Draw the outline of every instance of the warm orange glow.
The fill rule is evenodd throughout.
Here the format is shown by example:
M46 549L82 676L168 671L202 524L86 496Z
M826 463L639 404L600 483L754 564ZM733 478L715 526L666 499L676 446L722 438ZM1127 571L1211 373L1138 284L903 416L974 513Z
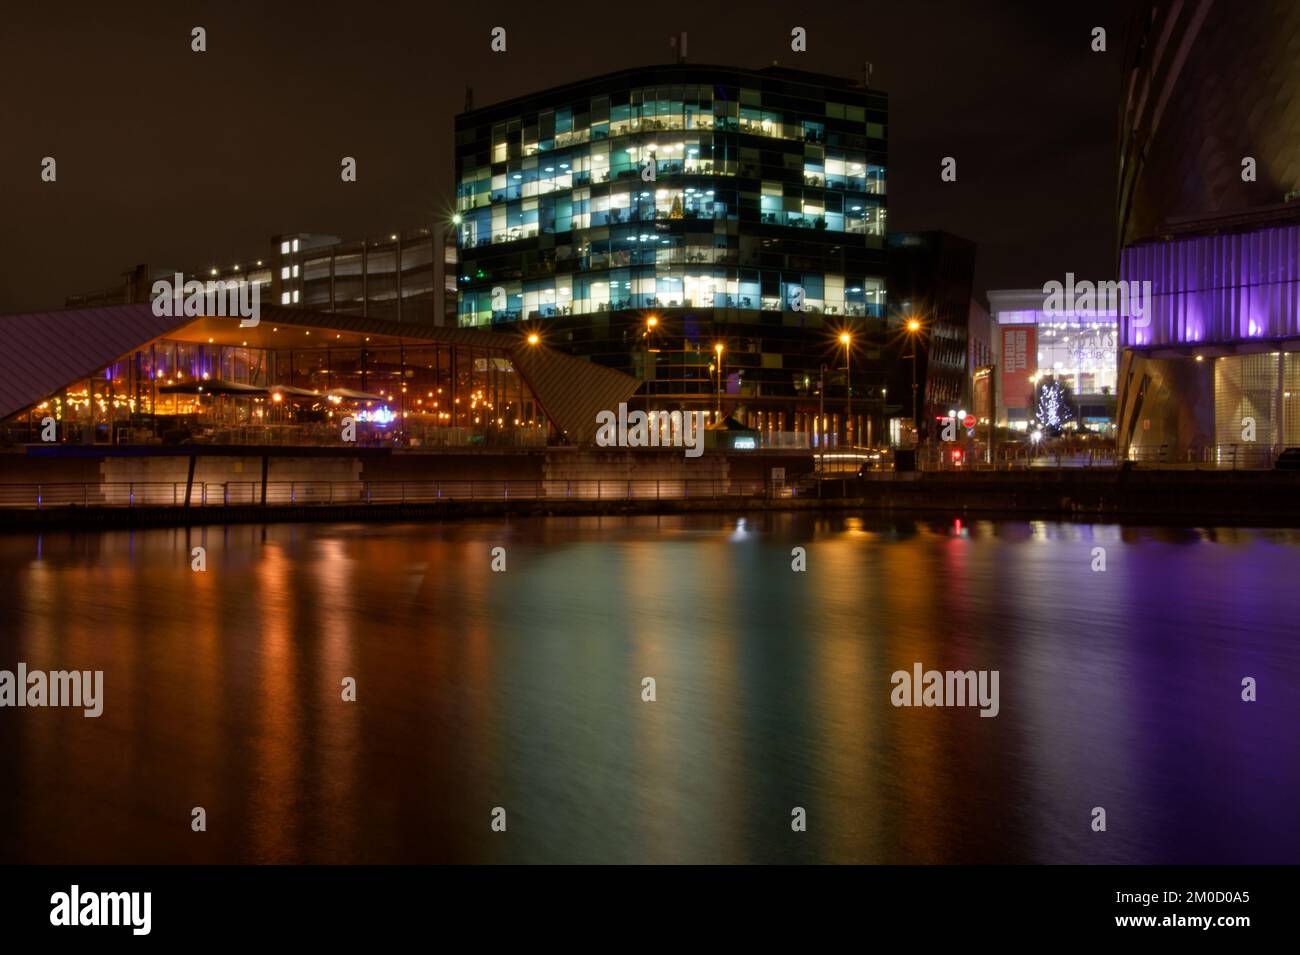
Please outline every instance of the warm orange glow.
M908 320L906 326L908 332L914 333L920 330L921 324L917 319L913 318Z
M540 342L540 337L535 333L531 333L533 334L529 334L527 340L530 345L536 345Z
M839 336L839 340L841 344L848 345L851 343L851 337L849 333L845 332Z
M653 315L647 318L647 326L652 329L656 327L658 323L658 318Z
M714 347L715 352L719 355L723 354L724 349L724 345L721 343L717 343Z

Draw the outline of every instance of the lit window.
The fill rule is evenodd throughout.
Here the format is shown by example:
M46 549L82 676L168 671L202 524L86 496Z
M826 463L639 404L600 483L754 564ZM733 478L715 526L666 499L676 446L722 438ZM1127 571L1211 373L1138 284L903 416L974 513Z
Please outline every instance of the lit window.
M296 305L299 301L299 296L300 294L298 290L294 290L292 294L292 302Z
M295 239L292 242L292 251L296 253L299 251L299 240Z
M296 263L292 267L292 277L297 278L299 274L299 267Z
M287 240L281 243L281 254L288 254L290 251L290 244Z
M291 298L290 293L286 291L282 293L281 300L281 304L290 304Z
M290 278L291 270L289 266L283 266L281 272L281 278L286 279Z

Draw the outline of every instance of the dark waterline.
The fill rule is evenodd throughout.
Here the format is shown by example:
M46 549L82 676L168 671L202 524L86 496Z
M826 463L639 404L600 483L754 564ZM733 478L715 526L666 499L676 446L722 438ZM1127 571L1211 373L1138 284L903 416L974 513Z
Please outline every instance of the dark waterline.
M792 514L526 520L505 523L284 525L0 537L0 668L104 670L104 715L88 720L77 710L0 708L0 861L79 862L756 862L1294 862L1300 859L1300 649L1294 605L1300 578L1300 530L1133 528L1041 522L925 522ZM1000 710L892 707L890 675L919 661L927 669L1000 671ZM190 571L190 547L207 547L207 572ZM1259 702L1241 702L1241 680L1257 679ZM807 809L807 832L791 832L791 808ZM491 811L506 808L508 832L490 832ZM208 832L190 831L194 806L206 808ZM492 573L490 550L506 547L507 571ZM340 700L342 678L356 678L358 702ZM793 547L807 548L807 572L791 571ZM1107 832L1090 830L1095 806L1106 808ZM642 678L656 679L657 701L642 702ZM1093 572L1093 548L1106 548L1106 572Z

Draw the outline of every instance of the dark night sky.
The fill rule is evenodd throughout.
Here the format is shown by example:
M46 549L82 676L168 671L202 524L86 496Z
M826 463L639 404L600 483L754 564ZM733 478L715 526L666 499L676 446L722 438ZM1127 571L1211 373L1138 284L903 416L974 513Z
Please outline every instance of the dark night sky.
M111 286L133 263L191 268L263 254L276 232L315 231L351 238L421 225L450 209L452 198L452 121L470 84L478 106L590 75L669 60L668 36L687 29L690 62L761 67L778 57L783 65L855 77L865 59L875 63L872 85L890 93L889 227L893 230L942 228L978 242L977 289L1037 286L1068 271L1097 278L1113 272L1115 125L1127 2L987 2L721 3L609 2L521 3L253 2L170 2L164 3L14 4L0 34L0 313L62 305L65 295ZM498 24L508 30L509 53L489 53L489 31ZM958 183L940 183L938 162L947 154L958 159ZM790 53L789 30L798 24L809 31L809 52ZM40 160L48 154L58 159L58 183L40 182ZM340 158L358 157L358 183L340 182ZM1109 53L1090 52L1090 30L1107 27ZM208 29L208 53L190 52L190 28Z

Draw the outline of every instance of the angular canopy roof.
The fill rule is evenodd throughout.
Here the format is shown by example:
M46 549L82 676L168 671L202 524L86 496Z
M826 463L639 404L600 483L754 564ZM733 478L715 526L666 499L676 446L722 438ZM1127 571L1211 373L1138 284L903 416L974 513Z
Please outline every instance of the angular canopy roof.
M281 306L261 305L259 326L242 328L237 317L155 316L149 302L89 309L72 309L0 317L0 421L54 395L68 385L89 377L112 361L161 337L255 347L289 347L289 330L321 331L348 345L362 340L391 345L448 344L495 350L509 357L531 389L544 412L574 443L585 444L594 441L597 413L630 399L640 382L618 371L570 356L540 344L530 345L521 335L395 322ZM295 347L315 345L323 336Z

